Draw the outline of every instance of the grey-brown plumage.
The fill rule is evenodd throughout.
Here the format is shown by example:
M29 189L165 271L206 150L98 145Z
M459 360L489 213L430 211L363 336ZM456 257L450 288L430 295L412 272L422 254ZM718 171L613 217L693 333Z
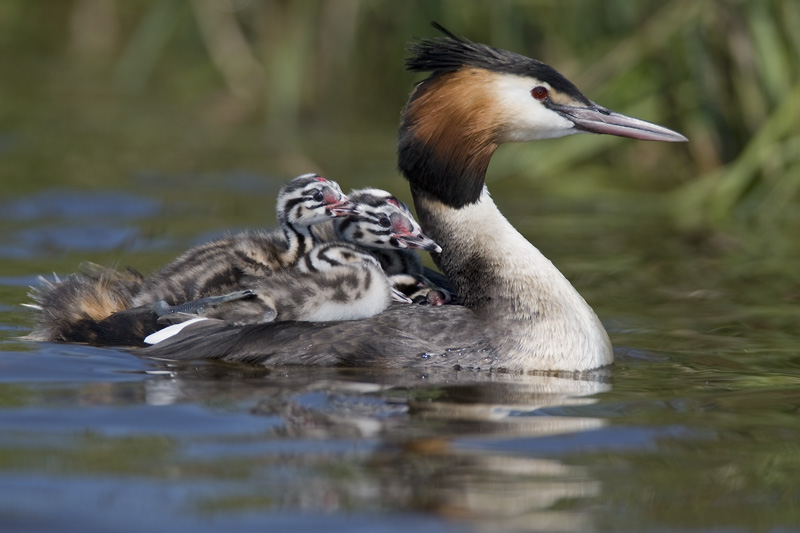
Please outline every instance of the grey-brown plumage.
M132 306L136 307L162 301L174 305L209 296L220 295L241 289L241 278L269 276L276 272L294 267L301 258L309 252L316 242L310 226L353 212L354 206L341 191L337 183L313 174L296 177L280 189L276 209L280 230L272 231L261 230L238 233L191 249L147 279L142 289L133 299Z
M306 321L357 320L378 314L389 306L392 300L392 289L377 260L370 254L353 245L345 243L325 243L315 247L299 261L296 269L285 269L268 276L244 276L240 281L240 287L247 291L224 302L210 297L176 306L166 306L159 304L159 311L168 322L179 322L168 315L172 313L182 313L181 320L199 316L223 320L230 324L239 325L287 321Z
M164 315L179 315L185 319L197 315L222 319L237 325L276 321L351 320L365 318L383 310L391 299L410 303L412 298L438 305L449 301L449 294L443 290L436 290L422 277L422 262L412 249L440 252L440 247L425 235L405 205L388 192L376 189L361 189L347 194L357 212L314 227L313 231L319 240L325 241L298 258L293 268L284 268L274 274L258 275L248 273L236 279L235 287L228 283L222 296L208 296L197 299L185 297L175 302L157 301L157 313ZM207 268L201 260L189 265L202 276ZM166 316L165 320L176 321L175 316ZM249 290L247 294L238 291Z
M358 213L336 219L328 224L317 226L314 230L323 241L339 240L355 244L370 252L378 260L394 287L413 301L438 305L451 301L452 297L448 291L437 286L425 277L423 264L416 250L438 253L442 250L433 240L426 236L406 205L387 191L372 188L349 191L348 196L358 207Z
M26 305L36 311L36 324L33 330L26 338L32 340L58 342L88 342L98 344L139 344L131 341L140 337L147 327L132 326L130 321L126 322L127 326L112 333L98 324L112 313L129 307L133 297L140 289L144 280L143 276L130 268L120 272L90 263L83 263L80 272L61 279L56 275L52 281L40 276L39 285L31 288L29 295L34 303ZM151 327L153 328L155 317L152 317Z
M219 295L238 290L242 276L266 276L283 268L291 268L316 242L309 226L353 213L354 207L336 183L315 174L306 174L293 179L281 188L277 202L280 231L257 230L240 233L193 248L147 279L130 269L123 272L90 264L84 265L81 273L52 281L42 278L39 286L32 288L30 295L35 303L30 305L36 312L36 326L28 339L61 342L85 342L97 344L139 344L144 337L159 327L156 322L157 316L149 310L156 301L163 300L169 304L178 304L206 296ZM144 306L148 309L134 311L109 319L112 314Z
M296 259L287 247L287 241L281 233L261 230L245 231L192 248L147 279L141 290L133 299L131 307L151 304L161 300L173 305L203 297L224 294L239 289L243 276L267 276L283 268L289 268Z

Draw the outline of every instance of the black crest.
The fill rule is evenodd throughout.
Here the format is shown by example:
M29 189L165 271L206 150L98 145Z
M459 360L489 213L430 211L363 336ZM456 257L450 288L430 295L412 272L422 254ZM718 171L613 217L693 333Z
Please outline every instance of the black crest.
M432 72L436 74L451 72L467 67L474 67L496 72L525 76L530 76L549 83L551 87L588 105L589 101L574 84L549 65L519 54L477 43L456 36L435 21L432 25L447 37L436 39L423 39L413 43L409 47L410 56L405 61L406 69L415 72Z

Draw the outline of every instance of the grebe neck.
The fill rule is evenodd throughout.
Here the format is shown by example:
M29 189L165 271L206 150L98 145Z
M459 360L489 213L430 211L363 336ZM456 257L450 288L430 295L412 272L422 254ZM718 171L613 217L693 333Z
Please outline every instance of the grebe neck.
M451 282L464 305L489 324L502 324L502 329L517 338L519 345L542 342L542 325L546 324L552 335L548 342L557 347L573 346L589 353L600 352L610 353L611 347L607 334L596 314L565 277L546 257L512 226L496 207L487 189L483 187L478 201L460 208L448 206L427 193L412 189L418 217L426 231L443 249L434 259ZM542 347L528 346L533 353L547 351Z
M298 261L312 249L317 241L309 225L293 224L287 220L282 220L281 225L286 241L286 252L281 259L284 267L290 267L296 265Z

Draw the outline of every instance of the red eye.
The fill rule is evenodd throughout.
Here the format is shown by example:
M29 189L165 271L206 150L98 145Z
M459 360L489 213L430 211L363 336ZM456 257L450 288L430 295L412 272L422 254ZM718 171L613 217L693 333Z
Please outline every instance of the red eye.
M537 86L531 90L531 95L537 100L545 100L549 96L549 92L547 88L542 86Z

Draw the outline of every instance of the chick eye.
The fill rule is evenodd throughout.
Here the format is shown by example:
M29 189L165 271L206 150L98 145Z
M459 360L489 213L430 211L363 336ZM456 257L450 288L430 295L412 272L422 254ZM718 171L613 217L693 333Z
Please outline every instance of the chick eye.
M313 200L319 202L323 201L324 197L323 193L319 190L315 190L314 192L313 190L312 196Z
M378 220L379 224L379 225L385 228L387 228L391 226L391 222L389 218L388 217L384 217Z
M549 92L547 88L542 86L537 86L531 90L531 95L537 100L545 100L549 96Z

